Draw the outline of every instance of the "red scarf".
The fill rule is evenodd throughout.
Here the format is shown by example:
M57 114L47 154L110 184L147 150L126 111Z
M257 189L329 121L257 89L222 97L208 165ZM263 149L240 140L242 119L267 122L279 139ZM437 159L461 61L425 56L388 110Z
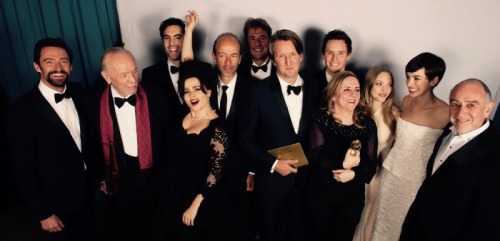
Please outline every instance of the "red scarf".
M109 100L110 86L109 84L105 89L101 97L100 104L100 126L101 140L104 157L106 180L106 184L109 191L113 192L116 187L116 179L118 175L118 168L115 148L114 145L113 121L111 116ZM151 134L149 116L148 100L144 90L139 83L136 94L136 100L137 98L135 109L137 138L139 167L140 167L141 171L152 167L152 155Z

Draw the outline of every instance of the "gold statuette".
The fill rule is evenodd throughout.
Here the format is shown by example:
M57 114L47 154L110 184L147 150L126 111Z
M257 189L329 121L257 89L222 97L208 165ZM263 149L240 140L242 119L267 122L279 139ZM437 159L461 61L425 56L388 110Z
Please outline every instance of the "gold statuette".
M361 148L361 144L360 140L354 140L350 145L350 154L351 156L355 156L356 154L356 150L360 150Z

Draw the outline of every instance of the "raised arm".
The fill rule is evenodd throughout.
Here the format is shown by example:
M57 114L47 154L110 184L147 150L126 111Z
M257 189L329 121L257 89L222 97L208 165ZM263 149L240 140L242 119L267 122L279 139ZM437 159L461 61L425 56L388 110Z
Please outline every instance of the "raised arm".
M194 29L198 22L198 15L196 11L194 10L189 10L187 15L185 17L185 34L184 34L182 50L181 55L181 62L185 62L185 61L194 59L193 42L193 35Z

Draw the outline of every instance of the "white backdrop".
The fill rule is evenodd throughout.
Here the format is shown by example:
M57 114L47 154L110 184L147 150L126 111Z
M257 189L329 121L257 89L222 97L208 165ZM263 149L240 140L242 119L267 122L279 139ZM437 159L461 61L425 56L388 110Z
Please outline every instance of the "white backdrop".
M232 32L241 37L244 21L249 17L260 17L266 19L274 31L285 28L295 31L306 42L321 43L322 37L328 31L339 28L347 32L353 41L353 54L349 63L356 68L367 69L378 64L389 65L395 76L396 100L399 105L403 96L407 94L405 83L404 67L411 58L422 52L432 52L443 58L448 66L442 82L435 89L436 95L447 102L450 89L461 80L472 77L481 79L489 86L496 99L500 97L497 77L500 73L500 29L500 1L492 0L469 1L465 0L428 0L412 1L390 0L354 0L350 1L334 0L253 0L246 1L230 0L117 0L118 11L124 45L137 57L139 71L157 61L159 57L163 57L161 43L158 29L160 22L169 17L183 18L189 9L197 10L200 16L197 32L201 42L199 58L211 63L211 51L213 42L217 35L223 32ZM319 53L314 53L318 58L310 61L322 64ZM320 51L319 47L312 50L306 46L304 51Z

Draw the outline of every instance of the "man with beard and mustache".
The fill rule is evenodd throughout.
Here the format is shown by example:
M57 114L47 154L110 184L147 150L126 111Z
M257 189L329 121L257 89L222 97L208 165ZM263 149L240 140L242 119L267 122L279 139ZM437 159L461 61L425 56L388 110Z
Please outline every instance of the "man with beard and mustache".
M181 54L183 45L183 41L185 33L185 24L181 19L172 17L163 21L159 27L159 31L167 58L142 70L142 82L155 84L160 86L165 89L168 101L172 106L172 120L174 124L188 113L188 107L183 103L182 97L178 93L178 83L179 75L178 68L181 62Z
M6 118L7 136L12 161L13 173L16 180L18 189L27 207L31 212L33 217L40 222L42 229L49 232L51 240L94 240L93 215L94 188L91 174L93 169L90 156L92 150L88 148L87 129L82 104L83 87L76 83L67 82L72 68L72 52L63 40L59 38L45 38L36 43L34 51L34 68L40 75L40 80L38 84L11 106Z

